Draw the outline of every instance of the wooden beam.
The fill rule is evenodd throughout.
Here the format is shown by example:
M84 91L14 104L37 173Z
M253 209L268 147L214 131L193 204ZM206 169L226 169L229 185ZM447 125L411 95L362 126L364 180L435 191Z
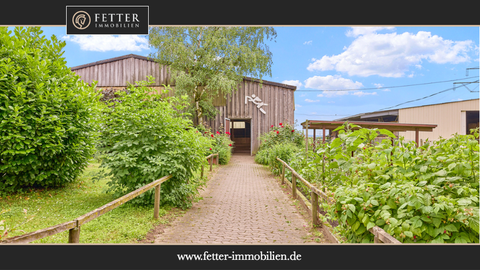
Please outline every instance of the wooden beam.
M379 227L377 226L376 226L368 230L374 235L376 239L374 239L375 243L379 243L379 241L383 242L384 243L389 243L400 244L402 243Z
M325 125L322 125L323 133L323 138L322 142L325 143L325 132L326 134L325 129Z
M305 125L306 132L305 139L306 155L307 158L308 152L308 120L306 120Z
M2 243L27 243L47 237L76 227L76 221L68 221L68 222L42 229L29 233L13 237L5 239Z
M155 193L154 210L154 217L155 219L159 219L159 212L160 200L161 184L160 184L155 187Z
M415 138L416 146L419 147L419 128L415 128Z
M168 175L150 183L138 189L123 196L118 199L113 201L82 216L76 219L78 222L78 227L112 210L125 203L156 186L166 181L172 177L172 175Z
M315 226L321 225L321 223L319 219L318 207L318 196L312 189L311 194L311 202L312 224Z
M68 243L79 243L80 235L80 231L81 227L79 226L74 228L73 228L69 230L69 232Z

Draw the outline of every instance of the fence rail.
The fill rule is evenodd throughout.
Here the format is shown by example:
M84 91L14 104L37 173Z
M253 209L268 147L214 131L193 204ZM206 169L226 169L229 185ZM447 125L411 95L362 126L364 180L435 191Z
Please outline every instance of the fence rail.
M297 195L296 179L298 179L309 188L311 195L310 208L313 226L322 225L322 223L319 217L319 196L323 199L329 204L333 204L334 200L322 191L317 188L307 181L285 162L276 156L276 160L282 163L282 167L281 180L283 185L285 182L285 168L289 169L292 174L292 194L294 198L300 198L304 196ZM381 228L376 226L368 230L374 235L374 243L390 243L401 244L401 242L396 239ZM305 202L304 207L309 208ZM332 233L332 238L335 238ZM304 200L308 200L305 197Z
M50 236L69 230L68 243L79 243L80 231L81 226L86 223L118 207L149 190L155 187L154 216L155 220L159 218L160 192L162 183L172 178L172 174L161 178L150 183L115 200L92 211L79 217L72 221L70 221L33 232L5 239L0 243L27 243ZM217 165L218 163L218 153L212 154L206 157L210 163L210 171L212 171L213 158L217 155ZM203 175L204 166L202 163L201 178Z

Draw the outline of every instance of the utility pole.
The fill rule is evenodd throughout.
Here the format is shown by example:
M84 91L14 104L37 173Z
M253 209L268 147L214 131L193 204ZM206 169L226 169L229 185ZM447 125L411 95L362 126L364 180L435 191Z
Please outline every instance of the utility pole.
M478 85L479 81L480 80L475 80L477 81L467 82L456 82L452 83L455 85L456 84L460 84L466 88L471 92L478 92L480 91L476 91L470 90L467 86L468 84L477 83ZM476 69L478 70L480 68L467 68L466 71L466 76L468 76L468 74L469 70ZM454 89L455 91L455 86Z

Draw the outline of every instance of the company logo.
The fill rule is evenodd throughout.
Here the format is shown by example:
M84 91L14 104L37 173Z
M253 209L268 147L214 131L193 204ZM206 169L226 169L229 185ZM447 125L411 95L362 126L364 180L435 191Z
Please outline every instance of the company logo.
M90 24L91 20L90 16L87 12L83 11L79 11L75 13L72 18L72 22L74 27L80 30L83 30L87 28Z
M265 110L262 108L260 107L265 106L269 105L267 104L266 104L257 96L255 96L255 94L252 94L252 96L245 96L245 102L246 106L248 102L249 101L256 105L259 110L264 114L266 114Z
M89 35L94 34L148 34L149 24L149 6L116 6L112 5L106 6L101 6L66 6L66 19L67 33L68 35L73 34L78 35L85 34Z

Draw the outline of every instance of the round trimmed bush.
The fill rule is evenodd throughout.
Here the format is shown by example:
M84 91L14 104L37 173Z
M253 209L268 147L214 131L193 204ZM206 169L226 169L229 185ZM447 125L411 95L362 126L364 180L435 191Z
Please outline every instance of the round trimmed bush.
M49 40L40 34L44 33L39 27L17 28L13 32L4 27L0 27L0 192L9 192L20 191L26 188L59 186L75 180L87 165L95 150L96 134L96 110L99 97L96 93L94 86L89 86L67 67L62 50L65 45L54 36Z

